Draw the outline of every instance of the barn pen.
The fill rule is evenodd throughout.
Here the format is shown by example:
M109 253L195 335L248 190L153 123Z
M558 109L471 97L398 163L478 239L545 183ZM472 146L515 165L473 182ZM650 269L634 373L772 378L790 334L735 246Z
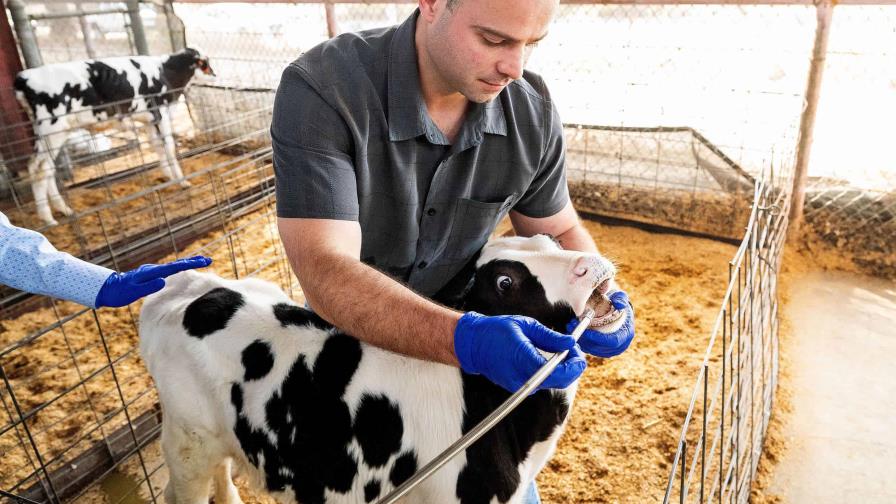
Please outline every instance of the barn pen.
M782 272L790 262L896 279L896 180L883 131L893 131L892 53L896 7L862 0L832 2L719 0L712 2L575 0L561 3L550 36L539 44L527 66L545 77L563 117L570 195L602 252L618 265L618 283L629 293L637 311L637 337L630 351L613 359L590 358L569 423L556 452L537 480L543 502L777 502L767 483L786 440L774 423L788 412L789 385L781 373L788 328ZM300 305L305 300L278 237L269 128L274 93L283 68L305 50L336 34L400 23L417 2L368 0L276 2L135 1L113 3L5 1L13 27L0 27L0 206L15 224L37 229L59 249L117 270L203 253L215 259L211 270L225 278L259 277L275 283ZM162 503L168 476L158 441L163 415L156 390L137 351L140 302L124 308L98 310L0 287L0 502ZM200 47L218 76L192 81L172 109L177 155L190 188L163 178L154 140L143 123L110 120L72 133L65 155L56 160L60 192L75 213L48 227L37 218L25 166L35 141L30 122L12 98L12 68L95 57L173 52L187 45ZM245 503L274 503L237 475L236 482ZM864 121L837 121L844 103L859 103ZM494 234L513 233L505 220Z

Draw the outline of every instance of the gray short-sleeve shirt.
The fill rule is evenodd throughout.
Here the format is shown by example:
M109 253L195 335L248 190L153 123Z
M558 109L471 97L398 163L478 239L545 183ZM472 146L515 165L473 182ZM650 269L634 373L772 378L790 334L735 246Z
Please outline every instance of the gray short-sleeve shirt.
M509 85L492 102L472 105L453 144L449 143L429 116L421 94L414 41L417 12L399 26L341 35L314 47L286 68L276 95L271 129L279 217L291 218L317 218L359 221L362 232L361 260L431 297L479 250L510 208L530 217L546 217L558 213L569 201L564 165L562 125L542 79L529 71Z

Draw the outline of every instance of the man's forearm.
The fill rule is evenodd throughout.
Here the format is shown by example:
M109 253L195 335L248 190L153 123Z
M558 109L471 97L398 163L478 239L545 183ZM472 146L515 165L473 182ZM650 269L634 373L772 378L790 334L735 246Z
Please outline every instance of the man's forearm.
M305 268L293 263L310 305L321 317L362 341L397 353L456 366L458 362L454 352L453 335L460 313L437 304L417 294L393 279L351 257L330 254L318 256L312 267Z
M563 248L567 250L573 250L585 252L597 252L597 247L592 236L579 222L561 235L555 237L560 243Z
M597 247L589 232L583 227L576 211L570 200L565 207L554 215L543 218L529 217L514 211L510 212L510 218L517 234L521 236L530 236L540 233L552 234L559 242L564 249L586 252L597 252Z

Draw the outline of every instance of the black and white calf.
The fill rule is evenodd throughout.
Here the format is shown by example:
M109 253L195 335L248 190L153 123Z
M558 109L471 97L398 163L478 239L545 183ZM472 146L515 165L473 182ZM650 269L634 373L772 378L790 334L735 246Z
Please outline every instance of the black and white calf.
M171 478L165 494L168 504L206 504L214 480L216 504L241 503L230 477L230 459L236 460L252 480L283 503L371 503L404 481L502 403L510 394L478 375L468 375L453 367L404 357L360 342L295 304L275 285L256 279L233 281L193 271L170 277L166 288L146 299L140 318L141 352L156 383L163 409L162 446ZM601 255L564 251L548 236L501 238L488 243L475 263L475 273L454 298L456 308L490 314L519 314L533 317L561 332L574 314L581 313L595 288L604 293L613 282L614 266ZM551 456L566 421L577 387L561 390L543 390L532 395L492 431L411 492L403 502L424 503L461 503L520 502L529 484ZM624 319L604 299L598 303L604 330L616 330Z
M119 57L51 64L21 71L16 78L14 85L19 100L32 116L36 141L34 156L29 160L28 169L38 214L45 224L56 224L49 205L64 215L73 214L59 193L55 178L55 162L72 129L116 116L128 120L134 116L153 125L150 129L164 176L170 180L184 179L177 160L168 105L179 98L182 88L187 85L196 71L214 75L207 59L194 49L188 48L172 55ZM190 185L184 180L181 185Z

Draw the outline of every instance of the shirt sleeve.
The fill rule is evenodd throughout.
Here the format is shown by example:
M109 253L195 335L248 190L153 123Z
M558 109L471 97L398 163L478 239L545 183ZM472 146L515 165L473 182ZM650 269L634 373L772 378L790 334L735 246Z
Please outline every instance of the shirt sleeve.
M31 293L47 295L76 302L94 309L97 295L103 284L113 271L107 268L84 261L55 249L43 235L31 230L13 226L5 215L0 211L0 283Z
M548 122L545 147L537 174L527 190L514 207L515 210L529 217L538 218L549 217L558 213L566 206L569 200L569 196L565 166L565 146L562 122L558 112L551 102L551 106L546 115Z
M275 179L277 213L279 217L294 218L317 218L347 220L357 220L359 216L357 189L352 153L351 135L344 119L307 80L302 70L291 64L284 72L275 97L271 130Z

